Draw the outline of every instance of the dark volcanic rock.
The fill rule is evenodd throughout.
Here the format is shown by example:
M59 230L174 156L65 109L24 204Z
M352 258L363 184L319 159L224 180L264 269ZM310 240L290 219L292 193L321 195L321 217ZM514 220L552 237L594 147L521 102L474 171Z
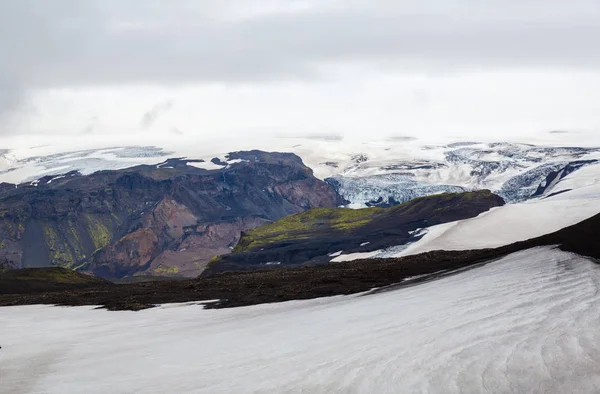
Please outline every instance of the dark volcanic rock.
M8 190L11 190L16 188L16 185L14 184L3 182L1 182L0 185L0 192Z
M598 160L583 160L581 161L576 161L569 163L556 171L551 171L546 177L543 183L539 185L535 192L533 193L532 197L536 197L544 195L554 185L559 181L567 176L572 173L587 165L594 164L598 163Z
M86 289L97 287L113 286L112 283L97 277L80 273L75 271L57 267L52 267L48 268L34 268L11 270L0 272L0 294L7 294L40 293L69 290Z
M88 269L97 274L117 278L137 274L178 276L199 274L212 256L206 256L207 251L221 254L226 253L242 231L313 207L335 207L342 201L330 186L314 177L297 155L252 151L231 153L224 169L211 171L187 165L187 160L173 159L159 165L145 165L117 171L102 171L85 177L75 172L60 178L0 189L0 263L11 268L57 266ZM194 253L194 247L203 249L204 253ZM164 253L169 253L173 259L164 259ZM152 265L157 258L161 265ZM222 236L213 236L215 231Z
M230 307L357 293L400 283L410 285L442 275L447 275L456 270L488 263L511 253L539 246L557 245L562 250L600 259L600 244L597 239L600 228L600 214L585 221L552 234L498 248L466 251L434 251L412 256L390 259L359 260L350 262L293 268L224 273L197 279L162 282L148 282L104 287L90 286L84 289L49 293L41 293L35 289L16 294L0 295L0 306L36 304L83 305L102 305L111 310L137 310L161 303L198 301L220 299L219 303L207 305L214 308ZM405 279L421 275L426 275L418 279Z

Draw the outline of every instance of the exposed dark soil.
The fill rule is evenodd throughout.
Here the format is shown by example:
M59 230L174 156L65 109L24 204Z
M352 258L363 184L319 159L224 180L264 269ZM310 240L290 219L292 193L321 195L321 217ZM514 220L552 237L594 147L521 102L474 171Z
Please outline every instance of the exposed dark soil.
M9 270L0 272L0 294L10 294L21 293L21 294L50 292L108 286L113 285L109 281L90 275L85 274L74 271L56 267L48 268L31 268L16 270Z
M106 286L93 285L85 289L41 293L35 289L19 294L0 294L0 305L52 304L67 305L98 305L113 310L139 310L161 303L198 301L218 299L222 301L206 306L210 308L223 308L345 294L351 294L400 283L407 277L451 271L476 265L522 250L545 245L558 245L560 249L595 258L600 258L600 214L585 221L552 234L494 249L462 251L437 251L393 259L375 259L295 268L223 273L191 280L136 283Z

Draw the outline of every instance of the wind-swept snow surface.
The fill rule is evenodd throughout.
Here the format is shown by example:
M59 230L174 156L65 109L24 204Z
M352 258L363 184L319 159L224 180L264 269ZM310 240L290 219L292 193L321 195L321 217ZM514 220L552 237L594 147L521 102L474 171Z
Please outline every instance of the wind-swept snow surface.
M171 305L135 313L42 306L1 308L0 393L185 393L394 393L417 392L440 393L522 392L587 393L600 391L600 332L598 327L600 312L600 268L587 259L547 247L521 252L484 266L416 286L367 295L349 296L222 310L203 310L197 305Z

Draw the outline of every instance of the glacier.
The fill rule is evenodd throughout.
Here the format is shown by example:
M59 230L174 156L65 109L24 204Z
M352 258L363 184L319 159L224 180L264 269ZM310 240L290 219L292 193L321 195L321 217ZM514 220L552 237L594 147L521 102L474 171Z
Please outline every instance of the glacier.
M84 307L22 306L1 308L0 393L153 393L176 392L213 393L380 393L416 392L439 393L491 393L554 392L587 393L600 391L600 333L597 328L600 311L600 268L588 259L546 246L517 253L487 264L415 286L360 294L222 310L205 310L194 303L167 305L139 312L112 312Z
M155 145L139 145L140 140L122 140L123 145L117 145L117 141L104 141L97 138L81 140L74 137L59 145L52 141L45 145L12 147L0 150L0 182L32 182L44 176L59 176L74 171L85 174L108 169L120 169L139 164L157 164L174 157L199 160L194 165L202 168L221 169L227 167L211 161L215 158L226 158L230 151L256 149L297 153L312 170L317 178L328 180L353 207L394 205L422 195L467 190L490 189L512 203L551 193L553 182L600 159L600 149L593 145L595 138L578 139L577 146L570 146L564 139L575 135L545 134L543 139L529 139L537 143L457 141L450 139L431 141L415 138L374 138L368 141L352 140L344 138L271 138L258 141L252 138L241 138L225 141L220 137L195 142L177 139L143 141Z
M510 203L522 202L537 196L548 194L556 182L573 172L585 166L598 163L600 150L595 148L565 147L545 147L526 144L506 143L490 143L486 144L472 142L468 143L449 144L443 147L429 147L443 151L443 159L427 160L398 161L394 164L387 164L378 168L380 173L370 174L374 164L364 159L348 165L336 175L325 179L349 202L351 207L388 206L408 201L414 198L444 192L457 192L481 189L490 189Z
M335 188L337 192L354 207L376 206L387 207L406 202L418 197L426 196L446 192L463 192L467 189L459 186L430 184L414 180L414 175L410 174L406 175L402 174L384 174L367 177L350 178L341 176L328 178L324 180Z

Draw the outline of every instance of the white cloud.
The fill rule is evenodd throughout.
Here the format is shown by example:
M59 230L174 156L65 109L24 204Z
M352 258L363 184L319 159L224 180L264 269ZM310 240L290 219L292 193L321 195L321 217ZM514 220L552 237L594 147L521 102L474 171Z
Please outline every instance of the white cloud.
M600 75L592 72L481 72L434 76L407 76L400 74L356 73L340 70L338 77L325 81L306 83L295 81L276 84L199 84L182 87L131 87L113 86L99 88L57 89L40 92L32 97L32 103L39 111L22 117L23 131L37 134L78 133L93 121L94 132L109 135L122 133L158 136L169 133L176 127L187 135L221 136L226 135L337 135L371 137L387 135L405 135L421 137L425 135L468 135L501 139L517 135L554 130L587 130L600 125L600 111L596 110L600 99Z

